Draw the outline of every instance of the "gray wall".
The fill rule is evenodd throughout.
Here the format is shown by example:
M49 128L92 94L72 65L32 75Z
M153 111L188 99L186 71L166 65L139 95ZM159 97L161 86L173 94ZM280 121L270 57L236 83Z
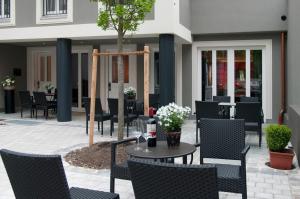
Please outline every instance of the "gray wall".
M221 33L242 32L278 31L285 30L287 29L287 22L281 21L281 16L287 14L287 0L191 0L191 25L193 34Z
M272 53L273 61L272 59L273 65L273 75L272 73L273 80L272 85L273 91L272 89L273 97L272 95L273 103L273 108L272 106L273 113L271 122L276 122L278 116L280 108L280 33L279 32L275 33L264 33L242 34L228 34L206 35L194 35L193 37L194 41L211 41L234 40L247 40L268 39L272 39L272 44L273 48ZM191 64L184 64L183 73L183 90L185 93L183 93L183 102L188 104L188 102L192 103L192 99L191 96L190 91L184 91L186 89L191 87L189 80L192 76ZM190 60L184 60L188 63L191 62L191 56L187 57L183 54L184 59L190 59Z
M73 23L68 23L71 24L77 24L96 23L97 18L98 14L98 4L94 2L90 2L90 0L74 0L73 3ZM36 24L36 0L16 0L16 27L24 27L41 26L45 26L45 25ZM151 12L146 16L146 20L149 20L154 19L154 10L153 8ZM58 25L56 24L47 24L46 26L53 25ZM65 23L60 24L63 25L67 23Z
M188 44L189 45L182 45L182 88L182 105L192 107L192 64L192 45Z
M179 10L180 18L180 24L181 24L186 27L186 28L191 29L191 9L190 0L180 0L180 12Z
M16 85L15 98L16 106L18 106L19 102L19 98L17 92L21 90L26 90L27 88L27 67L26 48L24 47L20 47L9 45L0 44L0 80L2 81L5 76L8 75L13 75L13 68L20 68L22 73L20 77L16 77ZM4 110L4 92L1 85L0 94L0 110Z
M298 0L289 0L289 5L288 10L289 8L288 23L288 51L287 55L288 60L287 71L287 86L288 104L296 105L300 105L300 89L299 85L300 65L299 59L300 51L300 41L299 37L300 33L300 23L299 25L300 14L299 10L300 6L300 1Z

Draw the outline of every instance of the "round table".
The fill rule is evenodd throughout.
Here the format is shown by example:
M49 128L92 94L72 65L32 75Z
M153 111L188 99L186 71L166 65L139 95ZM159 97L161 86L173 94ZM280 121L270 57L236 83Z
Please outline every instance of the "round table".
M147 148L151 151L149 152L144 152L147 147L147 142L141 143L139 145L141 149L139 150L135 150L136 146L137 145L130 145L126 147L126 153L131 156L133 157L147 159L152 159L156 160L158 159L163 161L164 160L171 158L183 157L183 164L187 164L187 155L191 155L196 151L196 147L192 144L182 142L181 141L179 146L172 147L168 147L166 141L157 141L157 146L155 147L149 147Z

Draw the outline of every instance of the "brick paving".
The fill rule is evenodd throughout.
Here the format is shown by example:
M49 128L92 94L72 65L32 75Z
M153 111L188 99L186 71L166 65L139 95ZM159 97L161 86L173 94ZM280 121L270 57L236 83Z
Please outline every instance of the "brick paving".
M48 154L59 154L63 155L73 149L87 146L88 138L85 133L85 121L82 115L75 115L72 122L58 123L55 118L51 118L47 121L42 118L36 120L28 118L20 119L19 114L0 114L0 119L5 119L5 125L0 125L0 148L6 148L12 150L29 153ZM295 159L294 163L297 168L290 171L282 171L269 168L265 164L268 160L268 151L263 137L263 146L258 148L258 137L254 134L249 134L246 139L251 148L247 156L247 176L248 198L264 199L300 199L300 170ZM63 161L69 185L73 186L104 191L109 191L109 170L98 170L86 169L72 166ZM0 160L0 199L9 199L14 197L11 187L2 162ZM120 197L125 199L134 198L131 182L123 180L116 180L116 192L120 194ZM187 121L182 130L182 141L194 143L195 137L195 125L193 120ZM104 127L104 137L99 134L95 127L95 141L106 141L116 139L116 134L111 138L109 135L109 123L107 122ZM219 198L226 199L242 198L240 194L225 193L221 192ZM199 150L195 154L194 164L199 164Z

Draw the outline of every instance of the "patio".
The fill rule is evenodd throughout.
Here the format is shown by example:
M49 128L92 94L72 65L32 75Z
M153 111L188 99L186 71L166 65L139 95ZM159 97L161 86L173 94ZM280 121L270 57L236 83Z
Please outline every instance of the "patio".
M26 153L49 154L59 154L63 156L72 149L79 148L88 145L88 138L85 133L85 119L83 114L73 114L73 122L59 123L54 118L50 118L47 121L41 118L37 120L28 118L20 119L19 113L7 115L0 114L0 118L5 120L6 125L0 125L0 148L5 148ZM247 143L252 145L247 157L248 198L279 198L286 199L291 198L296 199L300 199L300 170L297 164L296 169L289 171L281 171L269 168L265 164L268 160L268 151L267 151L264 136L261 149L258 147L256 134L246 136ZM104 191L109 191L109 170L96 170L80 168L71 166L64 162L65 170L70 187L72 186L92 189ZM7 175L3 166L2 161L0 161L0 199L5 199L14 198L13 193ZM119 193L121 198L134 198L132 187L130 181L116 180L116 193ZM194 120L188 120L183 128L182 141L194 143L195 127ZM116 131L111 139L109 135L109 123L105 121L104 132L104 136L102 136L95 129L95 142L102 141L108 141L112 139L116 139ZM220 198L241 198L241 194L220 193ZM199 150L194 157L194 164L199 164Z

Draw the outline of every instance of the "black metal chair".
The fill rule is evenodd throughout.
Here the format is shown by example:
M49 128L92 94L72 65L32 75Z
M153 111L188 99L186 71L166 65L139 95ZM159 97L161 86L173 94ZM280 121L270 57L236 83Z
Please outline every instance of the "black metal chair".
M36 107L36 117L37 119L37 114L38 110L42 110L44 111L44 115L47 120L48 118L49 110L51 110L51 109L55 111L57 109L57 105L56 102L48 101L47 100L46 96L44 92L33 92L34 99Z
M136 199L158 199L162 198L167 199L182 198L205 199L219 199L217 179L217 171L215 166L211 165L179 165L154 162L143 160L135 160L128 160L128 164L131 176L131 179Z
M101 123L101 135L103 135L103 125L104 121L111 121L112 118L112 115L103 111L101 103L101 100L98 98L96 98L95 101L95 115L94 120L98 122L98 131L100 131L100 121ZM88 122L90 119L90 98L85 98L87 97L83 98L82 99L85 110L86 116L86 134L88 134ZM112 124L113 126L112 122L110 122L110 136L112 136L112 128L113 130Z
M198 130L200 127L200 119L203 118L220 118L220 116L218 102L200 101L195 101L196 113L196 143L198 143L199 136L198 134Z
M36 198L43 199L103 199L118 199L120 195L116 194L79 188L69 188L60 155L39 155L25 154L2 149L0 153L9 178L11 184L16 198L27 199L32 199Z
M259 101L258 97L253 97L241 96L240 98L240 102L259 102Z
M30 117L32 118L33 114L34 116L35 102L34 104L33 100L32 96L31 96L29 91L19 91L20 105L21 118L22 116L23 118L23 110L25 109L29 109L30 111Z
M235 118L238 119L244 119L245 121L245 127L246 131L256 131L259 137L259 147L261 147L262 135L262 124L263 120L261 103L259 102L240 102L236 104L236 111Z
M204 164L204 159L208 158L211 159L216 159L239 160L241 165L219 164L215 164L217 168L218 180L218 187L219 191L239 193L242 193L242 198L245 199L247 198L246 169L246 155L250 147L249 146L245 147L245 129L244 120L216 119L201 119L200 123L201 127L200 136L200 144L197 146L200 146L200 164Z
M118 121L118 99L110 98L108 98L108 104L110 113L112 116L111 120L112 124L112 131L114 131L114 123L117 123ZM132 114L128 112L127 106L127 102L128 101L124 100L124 122L127 126L127 138L129 135L129 125L133 120L137 119L137 115L136 114Z
M160 105L159 94L149 94L149 107L153 107L157 109L161 106Z

